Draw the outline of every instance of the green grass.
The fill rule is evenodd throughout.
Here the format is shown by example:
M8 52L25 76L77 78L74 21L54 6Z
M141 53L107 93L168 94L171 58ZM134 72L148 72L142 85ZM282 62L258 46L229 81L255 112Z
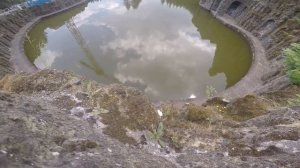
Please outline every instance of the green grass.
M298 94L297 93L296 98L290 99L287 101L289 107L298 106L300 105L300 94Z
M209 85L207 86L206 87L206 91L205 92L207 97L209 98L214 96L218 93L217 92L216 90L213 86Z
M298 23L299 25L300 23L300 16L296 16L295 18L294 16L294 21Z
M285 66L286 65L288 73L287 71L287 73L290 80L292 84L300 85L300 44L298 43L294 43L288 48L283 51L285 57L284 62Z
M165 146L164 142L162 141L162 137L164 134L164 127L162 122L161 121L156 129L153 129L153 131L148 133L146 136L148 139L152 140L157 141L160 146L163 147Z
M164 129L163 123L161 122L160 122L158 127L156 128L158 129L153 129L153 131L151 132L149 132L148 137L153 140L157 140L157 141L161 139L163 135Z

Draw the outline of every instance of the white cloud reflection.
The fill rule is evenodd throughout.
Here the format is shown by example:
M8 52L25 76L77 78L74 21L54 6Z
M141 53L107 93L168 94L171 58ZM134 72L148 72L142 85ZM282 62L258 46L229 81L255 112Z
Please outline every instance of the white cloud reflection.
M184 14L182 18L173 19L173 12L182 12L177 10L158 10L164 13L154 15L162 15L163 21L156 17L152 19L153 13L157 13L157 9L148 7L150 10L144 10L143 14L136 15L129 13L124 14L126 10L121 1L102 1L104 2L86 10L94 11L102 9L109 12L108 16L96 22L86 21L85 25L104 25L112 30L119 37L104 45L99 46L101 53L109 53L106 51L112 51L117 58L116 64L117 64L116 70L113 72L115 77L123 83L128 83L141 86L149 96L155 99L159 98L170 99L181 97L188 97L193 93L203 93L207 84L199 85L199 82L206 81L208 86L213 81L225 81L225 76L220 74L212 79L208 74L208 70L212 63L216 49L216 45L207 40L202 39L199 33L195 27L190 25L189 19L190 15ZM125 58L133 57L126 51L133 51L138 56L126 62L119 61ZM161 22L165 24L160 27L153 27L157 22ZM101 12L101 18L106 12ZM165 28L166 24L171 29ZM153 4L147 1L148 5ZM123 16L115 16L121 14Z
M164 35L159 32L154 32L153 34L145 36L138 36L134 34L134 32L129 31L125 37L109 43L105 46L100 47L103 50L113 50L119 58L129 57L125 51L131 50L135 50L138 55L142 56L138 58L132 59L127 63L119 62L114 76L119 79L123 83L138 83L146 85L145 92L153 98L162 97L161 93L164 93L165 99L177 97L181 95L183 99L185 95L187 98L191 93L200 92L206 88L199 86L199 82L204 81L210 81L211 77L208 75L207 70L211 65L216 49L216 45L207 40L201 40L198 32L179 30L176 39L167 39ZM215 79L220 80L224 80L224 75L218 75ZM178 91L175 96L174 88L178 88Z
M44 51L42 51L40 56L36 59L35 58L34 64L40 69L45 69L50 68L57 58L62 56L62 53L60 52L53 51L46 49L41 49Z
M189 42L196 47L200 48L203 51L207 52L209 56L210 56L214 57L216 49L216 45L211 43L210 40L200 39L202 38L197 35L199 33L197 32L191 32L179 31L180 36L181 36L187 40Z
M139 6L139 10L127 12L126 8L123 4L123 0L105 0L97 3L90 3L83 12L74 17L75 24L79 27L83 37L93 37L84 41L88 41L95 55L95 61L100 62L107 74L111 74L121 82L135 86L142 89L154 100L172 99L189 98L191 94L195 94L195 97L202 97L207 85L214 83L219 83L218 89L225 88L225 74L219 74L213 77L209 76L208 71L212 63L216 50L217 46L208 40L202 39L197 29L191 22L192 15L184 9L175 9L160 5L160 1L143 1L144 4ZM80 61L84 59L82 52L77 52L70 46L71 54L65 52L61 53L56 51L57 47L55 42L53 42L52 51L48 50L43 50L42 54L34 63L40 68L48 68L55 62L56 58L66 55L58 65L64 68L67 66L76 69L75 65ZM78 47L72 36L71 39L61 39L66 44L73 44ZM92 70L86 68L82 68L82 74L89 76ZM96 74L93 79L97 79Z
M83 25L83 24L94 23L90 21L92 15L95 15L99 13L100 10L103 13L108 12L111 14L122 15L126 12L126 8L120 1L103 1L100 3L92 3L87 6L84 12L81 13L75 16L74 19L75 24L79 27Z

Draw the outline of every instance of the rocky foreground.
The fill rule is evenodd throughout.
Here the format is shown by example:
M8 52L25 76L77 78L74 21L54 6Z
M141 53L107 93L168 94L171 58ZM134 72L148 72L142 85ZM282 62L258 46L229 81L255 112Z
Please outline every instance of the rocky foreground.
M290 107L285 107L288 100L296 101L295 94L300 91L299 87L292 86L277 92L271 92L260 95L251 95L228 102L220 98L212 98L202 105L187 104L179 108L170 103L155 107L140 91L120 85L101 85L69 73L50 70L45 70L31 75L24 74L10 75L3 78L0 83L0 167L82 167L86 168L99 167L139 167L143 168L148 167L252 167L300 167L300 107L296 107L297 103L289 103ZM161 111L163 115L159 117L157 110ZM160 130L164 134L157 134Z

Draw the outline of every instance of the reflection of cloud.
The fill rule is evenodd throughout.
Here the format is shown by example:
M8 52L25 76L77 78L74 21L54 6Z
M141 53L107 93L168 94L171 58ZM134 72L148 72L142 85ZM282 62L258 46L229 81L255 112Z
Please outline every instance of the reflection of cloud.
M47 28L45 31L47 35L49 33L54 33L58 31L58 29Z
M110 25L104 22L98 21L100 22L96 22L86 23L85 26L89 26L89 25L97 27L97 29L100 29L101 27L111 30L112 33L113 31L114 35L118 35L118 31L117 28Z
M146 84L145 92L152 97L161 97L160 92L171 97L167 98L178 97L173 95L190 96L191 93L200 92L204 89L199 86L199 81L207 81L211 80L207 72L212 62L216 49L216 45L209 42L209 40L201 40L199 33L195 32L179 30L176 39L168 39L160 32L153 32L151 35L137 36L130 29L124 37L111 42L106 45L101 47L102 50L111 50L116 53L119 59L130 57L127 51L132 50L136 51L137 54L143 57L137 57L127 62L118 61L117 71L115 73L115 77L123 83L141 83ZM224 76L222 75L217 77L219 81L224 80ZM177 87L178 92L174 93Z
M197 47L201 48L201 50L206 50L204 51L208 52L213 58L215 54L214 54L216 50L216 45L215 45L209 42L211 41L209 40L200 39L198 35L196 34L198 33L193 33L181 31L180 30L179 34L193 45Z
M119 74L115 74L115 77L119 79L120 82L125 83L127 81L133 82L134 83L138 83L145 84L145 83L141 78L137 78L128 76L125 77L123 74L117 73Z
M74 19L75 22L78 27L79 27L84 24L90 22L89 19L91 19L91 16L95 14L97 14L102 10L103 12L108 11L112 14L121 15L125 13L126 11L126 9L119 0L117 3L116 1L104 1L100 3L91 4L86 7L85 11L77 15L76 16Z
M106 0L99 2L91 3L86 7L85 11L75 16L74 21L95 55L95 60L100 63L106 73L116 78L123 83L141 88L154 100L189 98L192 93L199 97L203 96L207 85L214 85L219 91L224 87L225 76L221 74L214 77L209 76L208 71L212 63L216 49L216 45L207 40L203 40L196 28L192 25L191 21L192 17L190 13L183 9L168 8L160 4L159 1L145 1L144 4L139 6L140 10L136 10L125 13L128 10L123 5L123 0ZM47 47L57 51L57 47L55 45L63 43L63 57L56 61L54 68L74 69L79 71L74 62L82 59L83 55L82 51L76 48L79 45L65 37L64 39L58 39L63 42L53 42L53 47ZM42 67L49 67L60 54L58 53L47 51L36 62ZM82 73L86 76L103 82L104 81L81 66ZM57 35L66 33L62 31L55 32ZM70 55L68 51L73 51Z
M130 32L129 32L127 36L127 38L119 39L110 43L106 46L101 48L104 48L102 49L109 48L115 50L127 50L132 49L136 50L138 54L142 55L146 55L148 56L142 58L149 60L154 59L156 59L154 58L163 54L170 54L178 52L180 50L185 50L182 47L175 45L179 42L174 40L167 41L163 39L163 35L159 34L154 34L150 35L144 39L146 37L141 37L137 36ZM119 57L125 57L124 53L120 53Z
M135 36L133 32L129 31L127 34L127 38L119 39L118 41L114 41L110 43L105 47L101 47L102 49L109 48L116 50L120 49L125 50L133 49L137 51L140 55L149 55L145 59L151 60L158 56L164 55L168 55L170 56L175 55L180 52L184 52L190 48L193 50L198 50L195 48L199 48L202 54L208 55L214 57L215 52L216 48L216 45L209 42L209 40L203 40L198 36L196 36L189 32L179 31L179 36L174 40L169 40L165 39L164 35L158 32L152 34L147 37L147 39L142 39L146 37ZM122 53L121 55L118 57L122 57Z
M44 50L46 51L43 51L41 55L34 61L34 64L40 69L50 68L54 62L56 58L61 57L62 55L62 53L57 52L49 50Z
M89 20L87 19L91 17L89 16L93 16L92 15L97 13L97 11L89 10L87 10L88 8L85 10L86 11L77 15L76 16L74 19L74 21L77 25L81 25L85 23L82 23L87 20Z

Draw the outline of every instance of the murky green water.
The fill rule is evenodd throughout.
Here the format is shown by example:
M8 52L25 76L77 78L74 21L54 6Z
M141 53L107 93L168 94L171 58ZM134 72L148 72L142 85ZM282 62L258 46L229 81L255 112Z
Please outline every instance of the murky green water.
M40 69L51 68L56 69L69 70L103 83L111 83L118 82L133 86L145 91L153 101L171 99L175 100L188 98L192 93L198 97L205 97L206 86L213 86L219 92L237 83L247 72L251 64L251 51L247 43L240 35L225 27L206 12L198 7L198 0L103 0L94 2L88 4L49 18L39 23L28 35L25 45L25 51L30 60Z

